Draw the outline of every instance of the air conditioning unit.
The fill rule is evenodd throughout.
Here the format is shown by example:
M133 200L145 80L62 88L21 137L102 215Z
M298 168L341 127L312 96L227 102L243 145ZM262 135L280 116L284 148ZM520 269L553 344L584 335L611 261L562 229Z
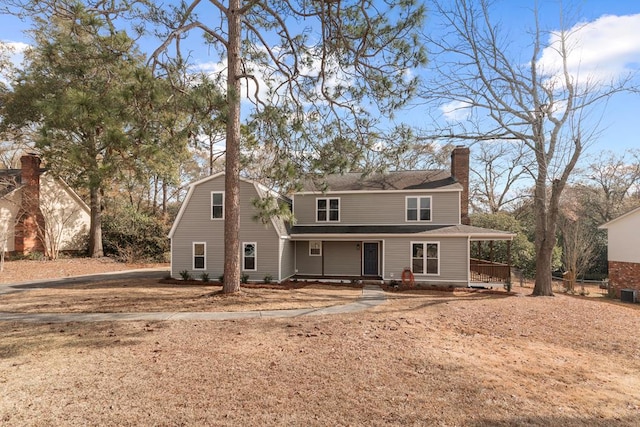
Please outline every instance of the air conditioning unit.
M636 303L638 300L638 291L635 289L621 289L620 292L620 298L622 302Z

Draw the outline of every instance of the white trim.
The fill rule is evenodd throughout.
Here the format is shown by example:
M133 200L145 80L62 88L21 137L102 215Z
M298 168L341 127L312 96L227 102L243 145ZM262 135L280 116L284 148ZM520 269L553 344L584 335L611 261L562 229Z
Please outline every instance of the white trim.
M361 275L365 277L364 269L365 265L364 258L365 254L364 245L367 244L376 244L377 246L377 272L376 270L375 276L380 276L380 272L381 270L380 266L381 260L380 242L376 240L377 241L365 241L367 240L360 242L361 244Z
M175 277L173 274L173 267L174 265L173 260L175 252L174 251L174 239L170 239L170 275L171 277Z
M276 193L271 190L262 187L265 187L254 181L253 183L257 193L261 200L263 197L262 191L270 192L278 198L283 198L285 197ZM272 216L270 220L275 231L280 238L289 238L289 236L279 236L280 228L276 225L276 220L279 220L283 222L283 228L286 233L286 226L283 221L279 218ZM291 211L293 214L293 203L291 206Z
M294 241L317 240L345 240L352 241L364 239L373 239L385 237L410 237L417 238L421 237L436 238L445 238L462 237L469 238L473 241L480 240L513 240L514 235L505 235L501 234L495 235L475 235L467 233L443 233L439 234L435 233L421 232L425 234L417 233L392 233L376 234L377 233L366 234L296 234L290 237Z
M438 189L411 189L389 190L348 190L332 191L330 190L325 192L319 191L305 191L297 192L292 195L293 199L297 195L303 196L310 195L325 195L329 197L334 194L344 195L347 194L378 194L401 193L421 193L458 192L462 192L463 188L442 188ZM455 185L454 183L449 185Z
M254 272L258 270L257 261L258 258L257 253L257 242L242 242L242 271L249 271ZM246 269L245 266L245 249L246 245L254 245L254 268L252 269Z
M322 240L310 240L308 246L309 246L308 249L309 254L307 255L310 257L322 257L323 253L323 247ZM312 242L318 242L319 244L319 250L320 250L319 254L312 254L311 250L312 248Z
M467 273L467 282L470 283L471 281L470 261L471 254L471 250L470 246L471 242L471 238L468 238L467 245L467 259L466 263Z
M414 195L410 196L405 196L405 223L433 223L433 196L428 195L421 196ZM427 197L429 200L429 220L424 220L420 219L421 207L421 199L426 199ZM416 199L416 220L412 220L408 219L408 199Z
M382 249L381 250L380 258L381 266L381 275L384 279L386 271L385 266L385 259L386 243L384 239L382 239L381 241L380 239Z
M330 223L336 224L341 222L341 201L340 197L316 197L315 202L315 222L325 224L332 224ZM330 200L338 200L338 217L337 221L330 220ZM326 201L326 220L318 220L318 203L321 199Z
M334 221L332 222L324 222L306 223L296 222L295 226L310 226L327 227L331 226L335 227L354 226L400 226L417 225L414 223L423 223L421 224L428 223L432 226L446 226L450 227L455 226L461 224L443 223L437 223L426 221L411 221L400 223L386 223L382 224L374 223L338 223Z
M192 242L192 270L199 271L206 271L207 269L207 243L205 242ZM204 267L202 268L197 268L195 264L195 260L196 256L195 251L195 246L198 245L203 245L204 247L203 255L204 261Z
M640 207L637 208L632 210L614 219L606 223L599 226L598 228L601 229L607 229L614 223L620 220L629 216L631 216L640 211Z
M283 246L283 239L279 238L278 241L278 277L277 281L280 282L282 275L282 269L283 251L284 247Z
M409 262L410 268L414 276L427 277L437 277L441 276L440 255L440 247L441 243L438 241L410 241L410 253ZM437 267L438 271L437 273L426 273L427 269L427 254L426 245L430 245L428 244L433 244L437 245L437 259L438 263ZM423 269L424 273L417 273L413 272L413 244L419 244L423 245Z
M225 219L225 191L223 190L213 190L211 191L210 202L210 219L214 221L220 221ZM219 218L215 218L213 215L213 200L214 195L221 194L222 196L222 216Z

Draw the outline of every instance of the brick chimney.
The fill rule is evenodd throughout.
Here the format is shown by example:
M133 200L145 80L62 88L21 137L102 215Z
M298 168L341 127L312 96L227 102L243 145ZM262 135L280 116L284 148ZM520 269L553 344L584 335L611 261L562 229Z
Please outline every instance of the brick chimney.
M15 228L15 251L18 253L28 254L37 251L44 252L43 238L42 234L44 230L44 218L40 208L40 158L32 152L21 157L21 204Z
M470 225L470 219L468 214L469 200L469 166L470 148L460 145L454 148L451 155L451 176L462 185L463 189L460 195L460 206L461 224Z

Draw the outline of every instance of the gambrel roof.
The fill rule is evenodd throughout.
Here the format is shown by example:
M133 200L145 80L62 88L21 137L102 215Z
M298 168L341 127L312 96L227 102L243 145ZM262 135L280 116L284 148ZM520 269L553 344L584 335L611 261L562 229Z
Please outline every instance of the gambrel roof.
M167 237L172 238L182 218L196 187L202 184L218 178L224 176L225 172L219 172L189 184L187 196L186 197L182 204L170 231ZM288 199L276 193L265 186L255 181L241 177L240 180L253 185L259 197L264 198L270 195L274 196L277 199L290 203ZM272 217L271 222L278 236L283 237L288 235L287 227L284 221L278 217Z

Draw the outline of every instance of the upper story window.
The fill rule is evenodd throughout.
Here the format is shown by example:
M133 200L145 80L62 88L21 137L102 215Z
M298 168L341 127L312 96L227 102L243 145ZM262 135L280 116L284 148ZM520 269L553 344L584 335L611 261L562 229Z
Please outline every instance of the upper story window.
M317 198L316 201L317 207L317 211L316 218L317 222L338 222L340 217L339 212L340 198Z
M224 192L211 192L211 219L224 219Z
M406 197L406 221L431 221L431 196L422 196L420 197Z

